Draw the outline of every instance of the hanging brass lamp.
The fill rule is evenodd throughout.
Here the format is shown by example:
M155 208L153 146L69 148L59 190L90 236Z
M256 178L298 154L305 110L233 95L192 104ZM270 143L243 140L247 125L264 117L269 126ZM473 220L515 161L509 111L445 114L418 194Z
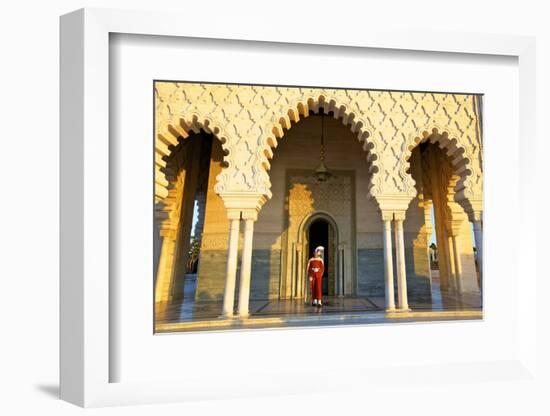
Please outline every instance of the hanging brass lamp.
M320 162L314 172L314 176L315 176L318 182L325 182L333 175L328 169L324 162L325 158L324 135L324 110L321 114L321 143Z

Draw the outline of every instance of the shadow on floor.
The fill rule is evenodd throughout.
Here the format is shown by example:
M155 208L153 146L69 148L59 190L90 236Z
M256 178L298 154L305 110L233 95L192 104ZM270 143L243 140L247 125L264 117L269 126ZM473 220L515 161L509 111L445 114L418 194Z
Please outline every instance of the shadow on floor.
M48 396L55 399L59 399L60 392L59 385L57 384L38 384L40 385L35 385L36 390L37 390Z

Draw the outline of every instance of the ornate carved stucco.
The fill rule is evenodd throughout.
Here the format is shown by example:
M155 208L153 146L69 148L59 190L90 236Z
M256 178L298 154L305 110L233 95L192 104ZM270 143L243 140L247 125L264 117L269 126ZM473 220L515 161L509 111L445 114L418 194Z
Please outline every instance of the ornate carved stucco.
M351 228L349 225L352 214L352 180L349 174L341 174L325 183L320 183L311 175L301 175L298 174L290 176L289 181L288 199L289 203L288 234L294 239L298 239L298 229L303 222L305 218L316 212L324 212L328 213L338 222L343 219L342 224L338 224L340 231L340 238L341 242L349 242L351 238Z
M458 184L457 199L481 201L482 183L482 158L477 99L474 95L316 88L279 87L171 82L155 82L156 124L156 175L162 178L156 181L156 201L160 202L169 195L165 177L165 160L172 148L192 131L204 130L212 133L219 139L226 154L224 159L226 166L218 176L215 190L218 194L233 193L246 193L261 194L270 199L269 160L278 141L292 124L309 115L309 111L318 112L320 107L331 112L355 133L366 154L366 160L373 174L369 190L370 195L380 201L395 197L408 201L416 195L414 180L408 172L410 152L420 141L430 140L438 143L450 157L461 178Z

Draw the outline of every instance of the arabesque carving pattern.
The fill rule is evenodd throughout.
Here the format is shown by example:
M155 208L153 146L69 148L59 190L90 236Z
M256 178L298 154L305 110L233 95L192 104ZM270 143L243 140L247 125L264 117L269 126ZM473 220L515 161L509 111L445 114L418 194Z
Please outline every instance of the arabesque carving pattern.
M352 203L351 196L353 193L351 177L347 174L339 173L338 177L330 180L329 182L321 184L311 175L304 175L296 174L289 177L288 200L288 216L289 220L288 229L288 235L291 236L290 241L295 241L298 237L298 229L306 217L316 212L326 212L333 216L336 220L344 218L349 219L352 214ZM348 221L344 221L339 227L342 241L349 241L350 237L350 233Z
M477 99L474 95L314 88L280 87L170 82L156 82L155 87L156 111L156 174L162 176L166 165L165 160L180 138L186 138L190 131L204 130L215 135L221 141L225 154L226 166L217 178L216 193L223 194L229 192L246 192L262 194L270 198L269 160L278 141L292 125L320 108L331 112L354 132L363 146L372 175L369 194L377 199L395 195L414 197L416 193L414 181L408 172L411 150L422 140L438 141L452 159L461 177L457 191L457 198L481 199L482 185L482 158ZM156 197L159 202L168 195L165 178L156 181Z

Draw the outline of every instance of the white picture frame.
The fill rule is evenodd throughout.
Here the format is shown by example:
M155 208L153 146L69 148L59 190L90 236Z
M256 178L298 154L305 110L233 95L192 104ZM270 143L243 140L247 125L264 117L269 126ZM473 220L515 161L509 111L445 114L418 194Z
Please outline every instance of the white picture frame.
M517 58L519 70L519 142L535 136L535 40L529 37L465 33L401 32L391 29L384 31L366 28L345 28L337 33L312 33L305 28L289 33L270 25L255 28L245 36L234 34L230 23L207 27L177 14L97 9L83 9L61 17L61 281L60 320L61 398L84 407L181 401L203 398L230 397L270 394L275 392L306 393L337 390L345 386L338 382L306 382L285 380L285 374L269 374L269 380L264 383L249 382L227 384L223 378L214 382L206 376L192 379L131 382L113 382L110 367L119 358L111 347L110 318L109 307L113 308L109 282L111 263L109 248L109 174L113 162L109 156L109 36L114 33L158 36L275 42L294 44L329 45L336 47L375 48L460 54L503 55ZM536 322L525 318L536 314L535 288L538 274L526 245L518 245L518 263L522 265L523 277L517 295L518 325L515 353L505 360L462 363L458 368L454 361L441 362L436 370L420 363L417 370L429 374L446 369L456 377L468 380L468 374L484 373L486 377L523 380L535 376ZM518 238L522 241L536 241L534 185L528 174L536 155L536 146L519 146L519 167ZM363 379L362 383L369 384L374 379L403 377L404 368L370 368L371 379ZM346 377L356 382L359 378L354 368L332 369L335 381ZM185 19L185 26L178 24Z

